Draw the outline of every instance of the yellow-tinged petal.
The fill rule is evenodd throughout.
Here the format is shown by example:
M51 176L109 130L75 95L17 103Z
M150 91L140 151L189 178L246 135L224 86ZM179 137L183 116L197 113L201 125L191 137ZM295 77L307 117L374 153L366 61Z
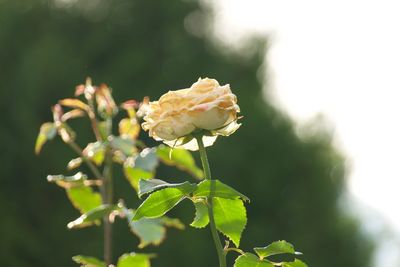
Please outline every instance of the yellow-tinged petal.
M150 136L157 140L162 140L170 146L180 146L192 150L198 150L197 145L195 140L188 140L192 133L196 131L205 130L214 135L221 135L228 136L238 129L240 125L236 123L237 118L237 114L240 110L237 104L237 98L232 92L229 85L220 86L217 80L208 78L200 79L189 88L170 91L160 97L158 101L150 102L146 110L146 114L142 126L144 130L148 130ZM206 146L212 145L215 142L216 136L206 136L204 141Z

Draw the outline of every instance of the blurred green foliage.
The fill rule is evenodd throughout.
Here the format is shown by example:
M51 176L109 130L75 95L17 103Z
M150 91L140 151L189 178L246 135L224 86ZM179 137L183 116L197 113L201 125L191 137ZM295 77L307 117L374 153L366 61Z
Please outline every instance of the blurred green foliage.
M235 52L216 44L208 30L213 18L210 8L193 0L172 1L96 0L91 1L81 0L0 0L0 111L2 115L0 133L2 151L0 155L1 169L0 205L2 212L0 223L0 262L2 266L73 266L71 256L81 254L101 257L102 245L101 228L97 227L79 231L67 230L66 223L79 214L71 207L62 189L48 184L45 175L64 172L69 159L76 156L58 140L45 145L39 158L34 155L33 149L39 126L42 122L51 120L50 106L73 93L74 86L83 82L86 76L91 76L97 84L106 81L113 89L117 102L132 98L140 99L147 95L154 100L167 90L189 87L199 76L217 78L222 84L229 83L238 97L244 119L243 126L231 137L221 139L208 151L214 178L223 180L251 198L251 203L247 205L249 222L243 236L242 247L249 252L253 246L264 246L271 241L281 239L290 240L304 255L303 260L313 267L369 267L373 244L360 230L359 222L340 209L339 204L345 181L345 168L343 158L332 146L329 134L315 134L303 139L296 136L294 123L270 104L263 101L261 85L256 74L265 70L264 57L267 46L265 41L254 38L246 49ZM159 248L146 248L144 252L158 252L153 266L212 266L217 260L208 229L197 230L187 226L185 231L171 230L167 239ZM115 255L138 250L138 241L127 235L126 223L116 221ZM133 207L137 201L120 170L115 170L116 183L121 189L121 194ZM188 224L193 220L194 212L192 205L184 203L172 213ZM171 182L182 181L184 173L164 166L156 175ZM93 140L85 121L73 123L73 127L79 131L79 144ZM155 142L147 138L146 143L150 145Z

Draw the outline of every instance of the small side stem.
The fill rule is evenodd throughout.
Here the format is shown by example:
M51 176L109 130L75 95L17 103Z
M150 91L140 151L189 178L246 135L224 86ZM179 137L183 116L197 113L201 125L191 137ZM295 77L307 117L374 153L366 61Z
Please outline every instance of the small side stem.
M214 217L213 206L213 199L215 191L215 183L211 183L210 195L207 199L208 206L208 212L210 223L210 228L211 232L215 245L218 254L219 264L220 267L226 267L226 255L223 248L217 231ZM205 147L202 139L202 135L198 135L196 138L199 148L200 156L204 172L205 178L207 180L211 180L211 173Z
M72 141L68 143L71 148L80 156L81 156L93 174L94 174L95 178L101 180L103 183L104 181L104 180L103 176L96 166L83 154L83 151L81 147L76 143ZM103 186L100 186L100 192L102 196L106 194L105 190L104 190Z
M94 112L95 108L94 106L94 102L92 98L91 97L88 101L88 102L90 109L88 112L89 120L90 118L92 128L95 135L97 141L101 141L102 139L99 129L98 124L95 113Z

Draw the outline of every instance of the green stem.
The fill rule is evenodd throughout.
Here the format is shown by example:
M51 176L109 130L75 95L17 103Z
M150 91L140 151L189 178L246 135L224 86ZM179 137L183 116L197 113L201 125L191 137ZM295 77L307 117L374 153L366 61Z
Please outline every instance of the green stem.
M113 193L112 192L112 173L111 175L112 167L112 157L107 156L106 161L106 165L102 175L98 168L83 154L83 150L79 145L74 142L70 142L69 145L76 153L80 155L94 175L95 175L96 179L100 179L102 182L99 188L102 199L102 204L112 204ZM104 258L107 266L111 265L112 261L112 227L110 222L108 216L103 217L104 229ZM111 164L109 163L111 157Z
M105 193L103 197L103 204L113 205L113 188L112 165L113 164L112 157L112 149L108 143L105 150L105 165L103 171L103 189ZM112 264L112 256L113 236L112 225L110 221L108 216L103 217L104 229L104 259L107 267ZM112 129L112 118L107 118L106 122L107 126L106 131L106 136L111 135Z
M106 263L106 266L110 266L112 263L112 235L113 237L112 225L109 219L109 216L105 216L103 219L104 227L104 259ZM106 159L106 165L104 168L104 176L103 185L104 189L106 192L105 198L103 198L103 203L105 204L112 205L113 201L113 196L112 173L112 164L110 164L108 159Z
M226 256L219 237L216 227L214 216L213 207L214 209L213 203L213 199L215 191L215 183L211 183L210 191L210 195L207 199L208 214L209 216L211 233L213 238L218 255L219 263L219 267L226 267ZM207 180L211 180L211 173L207 156L205 147L204 146L202 138L202 135L197 135L196 138L199 148L200 156L204 172L205 178Z
M97 167L91 162L89 158L84 155L82 149L79 145L72 141L68 143L72 149L82 157L85 162L96 177L96 179L100 179L102 182L100 186L100 192L102 199L103 204L113 205L113 195L112 160L112 151L111 147L107 143L105 154L105 165L103 170L103 174L99 171ZM104 259L107 267L112 265L112 256L113 244L112 239L113 237L112 224L110 221L108 216L104 216L103 220L104 228ZM97 122L96 118L91 116L93 130L95 133L97 141L101 142L102 140L97 126ZM111 135L112 129L112 119L108 118L106 122L107 126L106 132L107 136ZM90 112L94 114L92 109Z

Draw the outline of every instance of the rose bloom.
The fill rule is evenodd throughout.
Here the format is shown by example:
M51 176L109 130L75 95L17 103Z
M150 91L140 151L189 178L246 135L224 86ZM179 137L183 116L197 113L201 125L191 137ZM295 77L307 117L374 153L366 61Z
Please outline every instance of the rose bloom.
M182 147L191 150L198 150L197 142L192 134L196 132L204 131L203 141L205 146L209 146L214 143L218 135L228 136L237 130L241 126L237 122L237 114L240 110L238 105L236 96L231 92L229 84L220 86L217 80L208 78L202 79L201 78L189 88L169 92L161 96L158 101L150 102L142 126L144 130L149 130L149 135L157 140L161 140L168 145L172 147Z

